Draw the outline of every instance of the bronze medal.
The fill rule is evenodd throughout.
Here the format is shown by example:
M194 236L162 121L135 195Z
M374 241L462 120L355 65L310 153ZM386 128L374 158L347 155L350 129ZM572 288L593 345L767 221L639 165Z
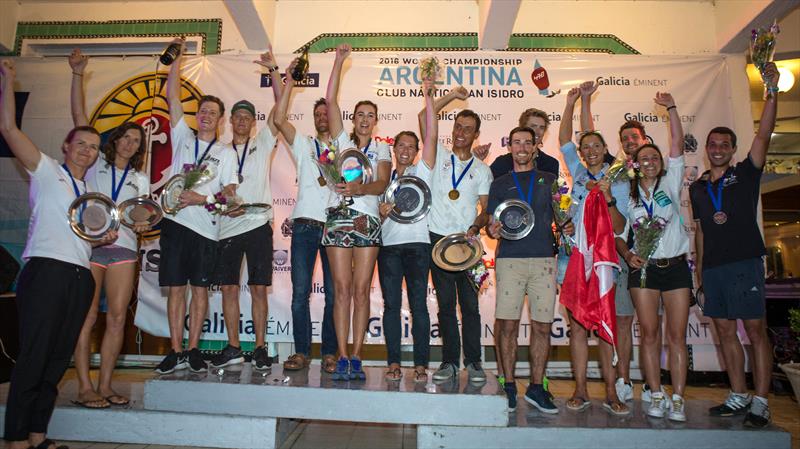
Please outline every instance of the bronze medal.
M320 186L326 186L327 183L323 176L319 176L317 179Z
M712 217L715 224L721 225L726 223L727 221L727 215L726 213L722 211L717 211L719 212L714 213Z
M453 190L449 191L448 196L451 200L455 201L456 200L460 197L460 194L458 190L456 189L451 189Z

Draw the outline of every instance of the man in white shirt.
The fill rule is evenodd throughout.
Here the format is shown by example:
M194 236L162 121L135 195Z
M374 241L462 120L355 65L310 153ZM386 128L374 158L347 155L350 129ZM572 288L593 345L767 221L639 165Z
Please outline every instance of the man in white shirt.
M174 215L167 215L161 224L159 282L160 286L169 288L167 308L172 350L155 369L157 373L164 374L189 367L193 372L204 372L207 368L197 347L208 310L208 288L212 279L219 236L219 216L210 212L206 206L215 202L214 196L224 190L230 195L238 183L235 153L217 141L217 130L224 120L224 104L217 97L205 96L200 99L196 113L197 129L196 135L185 121L180 92L180 67L182 60L182 52L171 66L167 81L167 97L169 105L171 129L172 161L170 176L182 173L187 166L201 167L205 165L215 175L209 182L184 191L180 196L180 210ZM191 286L192 299L190 309L188 350L184 352L182 346L186 301L186 282ZM174 43L182 43L182 39L176 39Z
M291 153L296 165L298 188L296 204L291 215L292 223L291 257L292 303L292 323L295 352L284 363L284 369L297 370L305 368L310 362L312 330L309 301L316 258L319 252L322 265L324 286L324 308L321 335L322 370L329 374L335 372L337 344L333 318L334 290L327 254L321 243L330 191L313 159L330 146L326 99L319 99L312 110L316 137L301 135L287 119L287 113L294 82L290 75L294 63L287 69L286 84L274 112L275 123L291 147Z
M479 231L490 221L486 211L489 190L493 177L488 166L472 154L472 145L480 133L480 117L473 111L466 109L457 113L452 132L452 151L441 145L437 146L436 162L433 168L432 181L432 204L429 219L431 245L435 245L441 238L454 233L465 233L468 237L479 236ZM431 276L437 294L439 327L443 342L443 362L433 376L434 381L445 381L455 377L460 363L461 349L456 302L460 304L463 336L464 358L469 380L476 383L485 382L486 376L481 366L481 350L480 339L481 323L477 293L471 285L464 271L455 272L443 270L432 262ZM436 117L443 107L456 98L465 99L468 93L462 87L453 90L434 103ZM426 128L420 119L423 140L426 135ZM419 116L424 117L424 109ZM479 214L476 206L480 206Z

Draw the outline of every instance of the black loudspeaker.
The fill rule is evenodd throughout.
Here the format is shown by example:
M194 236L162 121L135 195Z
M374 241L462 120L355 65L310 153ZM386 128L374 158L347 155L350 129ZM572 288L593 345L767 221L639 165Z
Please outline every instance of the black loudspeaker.
M16 260L4 247L0 245L0 294L8 292L15 280L20 270L20 265Z

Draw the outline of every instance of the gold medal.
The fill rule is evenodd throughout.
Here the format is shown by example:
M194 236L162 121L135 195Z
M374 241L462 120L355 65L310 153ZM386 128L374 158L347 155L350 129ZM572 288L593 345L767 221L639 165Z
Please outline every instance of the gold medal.
M319 176L317 179L320 186L326 186L327 183L323 176Z
M451 200L455 201L456 200L460 197L460 194L458 190L456 189L451 189L453 190L449 191L448 196Z

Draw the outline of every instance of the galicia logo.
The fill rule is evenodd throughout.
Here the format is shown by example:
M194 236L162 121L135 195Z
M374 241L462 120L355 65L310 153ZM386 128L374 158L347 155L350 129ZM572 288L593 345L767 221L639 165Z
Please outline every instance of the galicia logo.
M291 265L288 263L289 259L289 255L287 250L273 250L273 272L291 272Z
M290 238L292 235L292 223L290 219L286 218L282 223L280 226L281 233L284 238Z
M304 87L315 88L320 86L320 82L319 80L320 76L319 73L308 73L305 78L301 81L295 83L295 87ZM268 88L272 87L272 77L268 74L261 74L260 83L260 88ZM282 80L285 85L285 72L280 75Z
M627 121L634 120L638 121L642 123L656 123L660 121L658 116L654 114L650 113L644 113L639 112L635 113L624 113L624 120Z
M599 85L618 86L630 86L631 84L630 80L622 76L618 77L613 75L606 77L599 77L595 80Z

